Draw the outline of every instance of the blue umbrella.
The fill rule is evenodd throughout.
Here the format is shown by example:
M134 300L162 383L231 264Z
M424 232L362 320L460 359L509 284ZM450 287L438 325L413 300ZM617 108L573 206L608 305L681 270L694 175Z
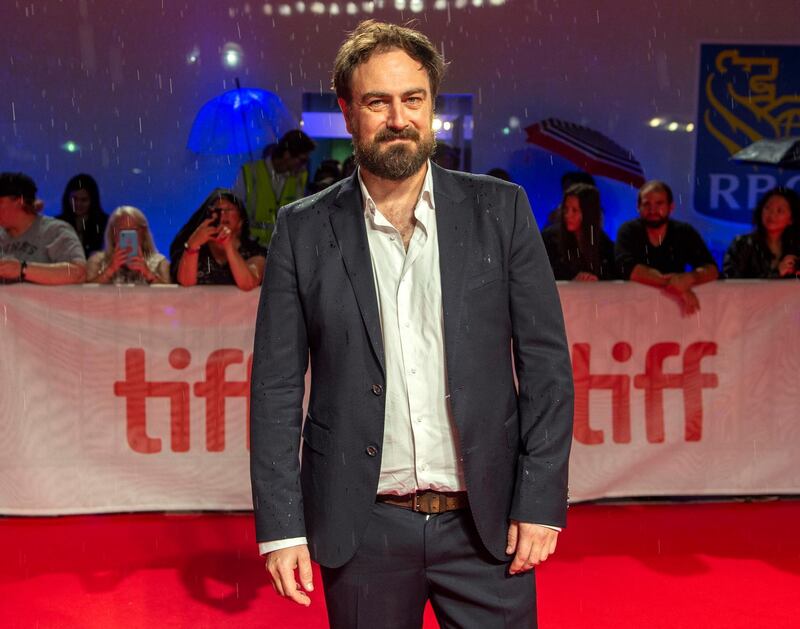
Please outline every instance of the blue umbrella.
M264 90L240 87L237 79L237 88L227 91L204 104L194 119L187 144L188 149L200 154L231 155L248 153L252 161L252 146L261 147L278 140L285 132L298 127L297 122L278 96L271 92Z

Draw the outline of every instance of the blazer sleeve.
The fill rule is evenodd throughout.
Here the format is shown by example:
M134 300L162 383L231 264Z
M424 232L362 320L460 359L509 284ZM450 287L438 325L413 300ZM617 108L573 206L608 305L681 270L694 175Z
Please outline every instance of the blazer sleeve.
M572 439L573 409L573 385L572 372L560 300L540 234L524 191L520 187L515 200L514 224L509 257L509 287L515 369L519 384L518 410L521 443L510 519L562 527L566 525L568 462Z
M251 479L256 527L257 542L274 541L305 536L299 453L301 436L305 373L308 365L308 347L306 327L298 287L295 259L289 231L289 213L280 212L268 251L256 322L253 361L251 377L250 434Z

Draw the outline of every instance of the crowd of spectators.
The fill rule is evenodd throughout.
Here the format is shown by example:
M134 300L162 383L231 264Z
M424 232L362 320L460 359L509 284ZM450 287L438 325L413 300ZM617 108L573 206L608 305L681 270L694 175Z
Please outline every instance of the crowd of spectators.
M96 283L103 284L144 284L176 283L184 286L226 284L248 291L261 285L268 246L278 208L305 195L315 193L354 173L356 166L352 156L342 163L330 158L322 161L311 179L307 167L316 143L303 132L295 129L265 149L260 160L243 165L231 189L215 188L176 235L170 247L170 260L157 251L145 214L135 206L120 206L109 215L103 210L98 183L88 174L74 175L65 186L60 214L55 218L44 216L34 180L22 173L0 173L0 283L27 282L46 284ZM563 195L559 205L550 215L541 235L556 279L563 281L630 280L662 289L677 299L687 315L700 307L693 287L720 278L719 270L700 234L691 225L671 218L675 205L672 191L664 181L647 181L637 192L637 217L620 226L614 243L604 229L600 193L590 174L570 171L561 180ZM800 196L789 188L778 187L764 193L753 212L754 231L736 237L725 254L722 277L771 279L800 277ZM433 160L448 166L459 156L450 148ZM487 174L509 181L508 172L496 168Z

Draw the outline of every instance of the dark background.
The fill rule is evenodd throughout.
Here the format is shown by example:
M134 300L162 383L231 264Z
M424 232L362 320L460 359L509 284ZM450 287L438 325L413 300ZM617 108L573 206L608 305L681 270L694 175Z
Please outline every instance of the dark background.
M373 13L364 13L364 2L352 3L358 14L347 15L347 3L339 2L332 16L328 0L324 15L311 13L312 2L288 2L292 15L278 15L281 3L243 2L40 0L29 2L6 0L0 8L0 170L23 170L36 179L48 214L57 214L64 183L78 171L93 174L99 182L106 212L124 203L142 208L150 219L159 249L165 252L173 234L214 185L231 185L242 157L197 156L184 148L194 115L203 103L232 86L235 75L246 85L276 91L299 119L303 92L328 91L333 56L346 31L366 17L400 22L414 17L451 63L443 92L472 94L474 115L473 172L483 172L495 166L505 167L527 189L540 224L559 199L559 177L570 165L526 144L523 127L551 115L591 126L633 151L649 176L665 179L675 188L679 217L695 224L718 251L747 226L718 223L691 208L695 133L650 128L647 121L658 115L684 124L697 121L699 45L703 42L797 44L797 1L673 0L669 1L497 0L408 0L405 11L396 10L394 0L373 3ZM604 180L600 185L606 212L606 227L613 239L618 225L635 214L635 193L625 186ZM243 65L235 71L223 66L220 52L228 41L240 45L244 53ZM73 154L61 148L69 140L81 147ZM195 64L186 59L193 49L200 54Z

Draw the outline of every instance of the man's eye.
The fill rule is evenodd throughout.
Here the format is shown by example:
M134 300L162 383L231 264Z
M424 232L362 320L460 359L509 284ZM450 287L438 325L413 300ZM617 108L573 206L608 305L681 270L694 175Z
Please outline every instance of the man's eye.
M384 101L376 99L376 100L369 101L368 106L372 109L378 109L382 108L385 104Z

